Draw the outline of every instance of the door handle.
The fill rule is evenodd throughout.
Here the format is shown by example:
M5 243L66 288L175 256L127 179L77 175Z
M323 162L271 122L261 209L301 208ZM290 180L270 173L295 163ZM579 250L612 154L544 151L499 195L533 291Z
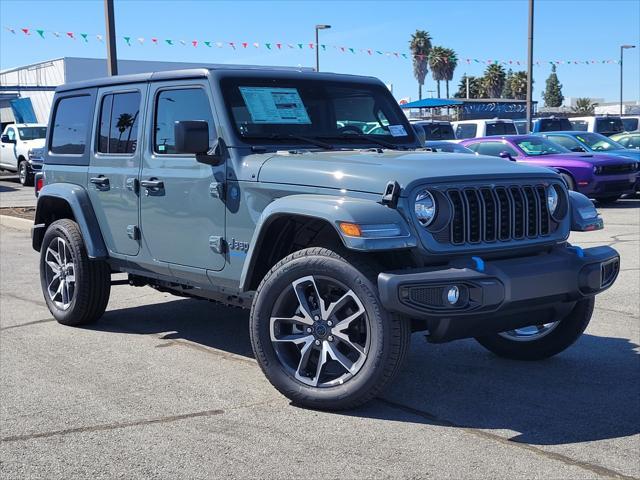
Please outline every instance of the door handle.
M156 190L164 188L164 182L160 180L144 180L140 182L141 186L148 189L152 189Z
M90 178L90 183L95 184L98 189L105 190L109 189L109 180L107 177L101 176L97 176L99 177L94 177Z

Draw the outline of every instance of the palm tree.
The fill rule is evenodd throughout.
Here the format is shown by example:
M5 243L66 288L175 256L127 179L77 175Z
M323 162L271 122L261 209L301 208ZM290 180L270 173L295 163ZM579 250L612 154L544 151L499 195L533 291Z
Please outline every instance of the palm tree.
M594 114L597 103L593 103L591 99L587 97L576 98L575 107L574 105L571 109L574 113L587 114L589 115Z
M512 74L511 81L511 89L514 99L521 100L526 99L527 91L527 71L518 71Z
M458 87L458 91L454 94L454 98L466 98L466 90L467 78L469 81L469 98L482 98L482 79L474 76L467 76L465 73L461 78Z
M131 128L134 123L134 116L128 113L122 113L118 118L116 125L119 132L118 143L118 148L122 148L121 140L122 136L126 130ZM117 153L123 153L122 151Z
M504 69L501 65L496 63L489 65L485 71L483 79L483 85L486 95L490 98L499 98L503 90L506 76Z
M432 46L428 59L428 64L431 69L433 79L436 81L437 96L439 99L441 95L440 88L440 82L446 79L446 71L448 59L447 56L447 49L440 46Z
M452 49L447 48L445 49L447 61L445 67L445 72L446 98L450 98L449 91L449 83L453 78L454 73L457 66L457 57L455 51Z
M428 32L421 30L417 30L414 34L411 35L410 48L413 57L413 66L414 76L418 82L418 93L419 99L422 99L422 89L428 70L428 58L431 48L431 38Z

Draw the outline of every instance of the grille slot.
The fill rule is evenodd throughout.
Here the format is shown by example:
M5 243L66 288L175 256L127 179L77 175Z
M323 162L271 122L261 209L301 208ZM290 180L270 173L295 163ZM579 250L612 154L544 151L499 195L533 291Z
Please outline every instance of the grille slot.
M507 186L449 189L447 195L451 203L452 212L450 230L450 242L455 245L472 244L483 242L506 241L536 238L550 234L551 225L546 198L546 191L544 185L524 185L520 186Z
M441 287L429 287L425 286L423 287L416 287L410 288L410 300L415 303L421 305L433 307L440 307L444 306L443 293L445 288Z

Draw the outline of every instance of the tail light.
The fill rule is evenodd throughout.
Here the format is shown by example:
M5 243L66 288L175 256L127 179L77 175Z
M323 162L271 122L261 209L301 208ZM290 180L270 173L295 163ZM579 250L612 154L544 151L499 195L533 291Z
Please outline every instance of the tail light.
M45 185L44 174L40 172L36 174L35 179L34 186L35 184L35 194L36 198L38 196L40 191L44 186Z

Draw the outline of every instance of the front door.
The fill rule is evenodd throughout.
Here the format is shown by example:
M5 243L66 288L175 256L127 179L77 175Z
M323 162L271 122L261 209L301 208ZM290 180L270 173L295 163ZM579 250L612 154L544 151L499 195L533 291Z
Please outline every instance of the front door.
M17 169L17 161L15 153L16 150L17 134L13 127L8 127L5 132L6 137L7 135L7 140L14 140L11 142L0 142L0 164L9 167L13 169Z
M197 162L194 155L176 153L174 127L176 121L187 120L203 120L208 122L210 142L214 142L217 137L209 87L206 81L193 80L176 83L152 83L150 89L147 116L151 125L147 128L149 143L146 147L141 174L141 219L142 237L154 260L180 266L201 269L220 270L224 267L225 259L223 249L219 248L219 241L224 234L225 205L215 187L216 183L223 184L225 179L225 165L211 166Z
M119 90L103 89L99 91L95 117L96 132L89 171L88 186L89 195L100 225L107 248L112 254L137 255L139 250L139 202L138 179L140 168L141 151L138 147L140 143L143 108L147 85L127 85Z

